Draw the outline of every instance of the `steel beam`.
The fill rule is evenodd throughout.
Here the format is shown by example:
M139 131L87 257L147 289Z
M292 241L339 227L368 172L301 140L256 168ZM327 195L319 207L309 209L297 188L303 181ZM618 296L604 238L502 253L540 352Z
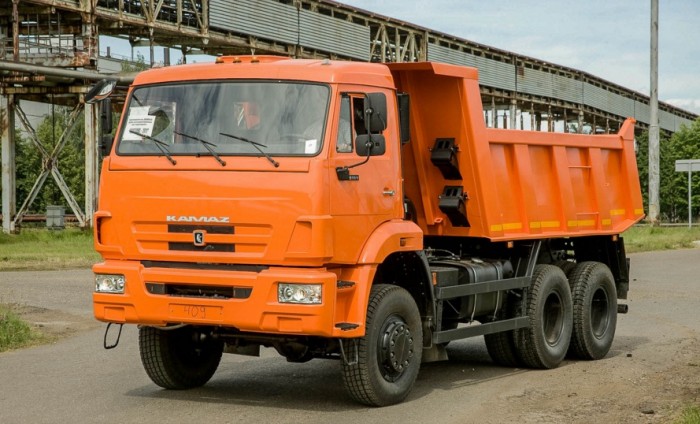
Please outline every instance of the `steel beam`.
M130 84L133 80L136 74L123 76L101 74L96 72L82 70L80 71L64 69L35 65L28 63L16 62L0 60L0 70L4 70L37 74L77 79L80 80L91 80L95 81L105 79L115 80L119 83Z
M93 215L94 215L98 190L98 138L100 133L99 128L99 106L96 104L85 104L84 111L85 168L85 225L91 228Z
M13 220L16 209L16 167L15 154L16 150L15 141L15 98L11 95L0 97L0 131L1 141L2 199L2 231L5 233L11 233L15 231Z

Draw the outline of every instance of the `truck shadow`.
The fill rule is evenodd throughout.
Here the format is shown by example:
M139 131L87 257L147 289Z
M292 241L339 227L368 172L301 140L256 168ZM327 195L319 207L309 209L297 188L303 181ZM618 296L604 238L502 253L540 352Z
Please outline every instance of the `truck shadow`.
M210 382L200 388L184 391L164 390L152 384L133 389L125 394L132 397L160 399L271 409L337 412L373 409L353 402L347 395L343 386L339 362L331 360L315 360L302 364L291 364L281 357L254 358L241 361L225 356L219 369ZM493 364L481 339L452 342L448 348L449 361L422 364L421 371L413 389L406 402L416 401L436 391L449 390L532 371L528 369L499 367Z

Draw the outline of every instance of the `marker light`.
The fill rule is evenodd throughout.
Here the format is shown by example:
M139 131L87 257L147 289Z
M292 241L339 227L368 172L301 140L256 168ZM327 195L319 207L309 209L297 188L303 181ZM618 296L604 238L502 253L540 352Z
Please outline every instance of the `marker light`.
M124 275L104 274L95 274L95 291L99 293L124 293L125 281Z
M283 283L279 283L278 288L278 301L282 303L309 304L322 304L322 284L303 284Z

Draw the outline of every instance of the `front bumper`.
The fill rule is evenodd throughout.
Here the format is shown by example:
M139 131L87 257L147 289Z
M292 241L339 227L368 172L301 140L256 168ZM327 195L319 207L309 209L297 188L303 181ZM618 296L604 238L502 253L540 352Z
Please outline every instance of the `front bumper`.
M93 293L93 304L94 314L97 319L106 322L151 325L187 324L232 327L244 332L332 337L355 337L364 333L364 329L360 324L350 332L335 325L343 320L340 311L345 307L338 308L337 299L340 290L342 298L347 298L349 293L337 288L337 275L323 268L305 268L271 267L259 271L210 269L206 270L165 267L146 267L138 261L107 261L93 266L95 274L123 274L126 279L124 294ZM313 305L285 304L278 303L277 282L287 282L322 285L322 303ZM225 298L193 294L197 287L220 287L234 287L244 295ZM153 294L147 289L146 283L193 288L189 295Z

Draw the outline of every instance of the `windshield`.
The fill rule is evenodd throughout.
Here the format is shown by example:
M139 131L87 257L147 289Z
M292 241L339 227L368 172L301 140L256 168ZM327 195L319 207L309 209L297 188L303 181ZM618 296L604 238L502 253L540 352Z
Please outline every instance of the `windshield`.
M329 95L329 87L322 85L287 82L217 82L162 85L136 88L130 97L129 106L123 125L117 152L128 155L218 155L283 156L314 155L319 152L325 126Z

